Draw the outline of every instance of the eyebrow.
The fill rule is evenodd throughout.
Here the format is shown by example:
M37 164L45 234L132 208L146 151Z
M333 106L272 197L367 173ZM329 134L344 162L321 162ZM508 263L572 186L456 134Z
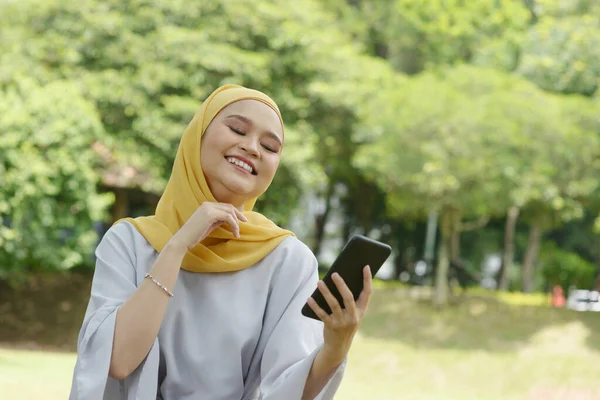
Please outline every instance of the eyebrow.
M227 116L226 119L233 118L237 119L241 121L250 125L253 125L253 122L248 118L241 115L235 114L234 114ZM282 141L280 137L278 135L271 131L265 131L266 134L274 139L281 145L282 145Z

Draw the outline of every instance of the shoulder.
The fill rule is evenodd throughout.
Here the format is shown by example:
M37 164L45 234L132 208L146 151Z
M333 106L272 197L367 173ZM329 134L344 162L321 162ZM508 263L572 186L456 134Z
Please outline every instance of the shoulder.
M274 249L272 253L288 259L293 259L302 260L316 265L317 260L314 254L310 248L303 242L294 236L290 236L285 239Z
M154 251L142 234L128 221L121 221L111 227L106 231L96 249L96 256L98 257L108 252L117 255L121 258L126 258L134 265L138 254L146 251Z
M131 223L126 220L121 220L121 221L111 226L106 232L104 236L107 237L120 237L120 238L133 240L134 236L137 231Z
M122 221L112 226L105 232L100 241L98 248L118 246L133 247L133 245L136 240L136 233L139 234L135 228L132 224L126 221Z
M275 263L276 274L279 279L290 280L295 281L308 279L312 276L318 274L318 264L317 259L312 251L307 245L297 238L293 236L289 236L280 243L268 256L268 261Z

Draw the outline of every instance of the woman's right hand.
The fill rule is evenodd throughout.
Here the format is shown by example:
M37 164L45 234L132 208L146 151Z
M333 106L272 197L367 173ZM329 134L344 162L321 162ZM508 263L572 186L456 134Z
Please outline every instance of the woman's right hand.
M228 224L235 237L239 239L239 221L247 222L247 219L242 212L230 204L215 202L203 202L186 222L171 239L177 243L186 246L186 248L191 249L208 236L214 229L223 224Z

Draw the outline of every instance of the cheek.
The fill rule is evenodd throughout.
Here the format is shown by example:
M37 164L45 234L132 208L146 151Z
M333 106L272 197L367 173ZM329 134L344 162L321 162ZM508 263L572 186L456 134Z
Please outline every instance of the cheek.
M200 162L203 173L204 171L205 176L211 176L210 160L207 155L205 151L201 151L200 154Z
M220 157L226 144L223 140L221 135L214 134L218 132L211 132L214 133L202 139L202 143L201 156L205 159L207 164L212 163Z
M200 152L200 163L203 170L206 175L212 176L217 168L220 154L216 151L213 151L214 147L208 146L207 147L203 142L203 146Z
M268 171L270 172L271 178L274 176L279 166L280 160L279 156L274 156L274 155L268 159L266 163L268 167Z

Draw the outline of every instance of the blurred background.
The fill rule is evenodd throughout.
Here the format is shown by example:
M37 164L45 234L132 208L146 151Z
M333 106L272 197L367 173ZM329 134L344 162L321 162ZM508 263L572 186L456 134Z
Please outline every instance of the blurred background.
M256 208L283 226L293 229L315 252L324 272L348 238L361 233L393 245L393 255L377 276L375 297L352 350L348 371L336 399L495 400L600 399L600 302L600 48L600 0L211 0L84 0L77 2L50 0L0 0L0 398L5 399L66 399L69 393L78 333L89 296L96 244L115 219L151 214L167 181L181 134L204 98L221 83L236 83L263 90L279 102L287 127L283 164L273 184Z

